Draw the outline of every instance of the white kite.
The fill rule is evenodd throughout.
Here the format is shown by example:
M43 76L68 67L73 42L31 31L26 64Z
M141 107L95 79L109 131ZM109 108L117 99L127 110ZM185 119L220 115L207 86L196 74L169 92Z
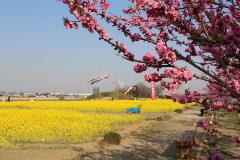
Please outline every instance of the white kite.
M130 87L125 87L127 88L123 89L123 93L126 94L130 92L131 91L135 91L137 87L135 86L128 86Z
M90 83L90 85L94 85L93 84L101 81L106 79L110 77L110 75L102 75L102 76L95 78L91 79L88 83Z

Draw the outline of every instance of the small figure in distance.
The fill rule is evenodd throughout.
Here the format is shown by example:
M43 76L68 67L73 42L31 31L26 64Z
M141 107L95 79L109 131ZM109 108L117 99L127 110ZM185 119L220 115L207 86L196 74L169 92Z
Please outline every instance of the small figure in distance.
M11 95L9 93L7 100L7 102L10 102L11 100Z
M211 101L207 98L205 98L204 100L203 98L202 105L202 106L200 110L201 114L201 116L204 116L204 111L207 111L210 107L209 108L210 102L208 101Z

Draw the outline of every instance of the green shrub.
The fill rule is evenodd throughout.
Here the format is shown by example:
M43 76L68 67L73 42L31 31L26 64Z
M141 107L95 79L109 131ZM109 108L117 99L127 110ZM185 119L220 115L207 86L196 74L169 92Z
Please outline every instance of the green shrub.
M168 114L165 114L164 116L164 120L168 120L172 118L172 116Z
M155 118L157 119L155 120L159 121L163 121L164 119L164 118L160 116Z
M107 144L112 144L119 145L121 140L121 135L115 132L107 132L109 133L105 134L103 141L104 142L109 143Z
M183 111L182 109L177 109L173 112L180 113L184 112Z

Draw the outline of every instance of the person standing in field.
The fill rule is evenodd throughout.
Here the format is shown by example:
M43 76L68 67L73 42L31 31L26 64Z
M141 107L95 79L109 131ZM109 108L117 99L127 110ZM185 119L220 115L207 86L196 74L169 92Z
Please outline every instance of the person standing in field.
M11 100L11 95L9 93L7 100L9 103Z
M204 111L208 109L208 99L206 97L202 102L202 106L200 112L201 112L201 116L205 115L204 114Z

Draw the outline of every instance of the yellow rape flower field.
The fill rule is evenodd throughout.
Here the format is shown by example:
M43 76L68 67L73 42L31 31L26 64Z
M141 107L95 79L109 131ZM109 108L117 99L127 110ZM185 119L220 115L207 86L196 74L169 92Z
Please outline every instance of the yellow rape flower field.
M132 124L141 122L144 118L140 115L130 115L125 113L126 109L127 108L141 105L141 112L169 112L184 106L181 104L172 102L171 100L157 100L153 101L149 100L119 101L104 101L98 100L96 101L30 101L8 102L0 102L0 147L8 147L13 144L36 143L80 143L82 142L93 141L95 137L104 135L106 133L115 129L120 125L127 124Z
M162 99L160 100L129 100L109 101L105 100L83 101L30 101L6 102L0 102L0 108L4 108L29 109L45 109L70 110L74 110L84 112L112 112L116 113L125 112L126 108L135 107L139 105L141 105L141 112L170 112L175 110L176 109L181 108L184 106L182 104L173 102L172 100Z

